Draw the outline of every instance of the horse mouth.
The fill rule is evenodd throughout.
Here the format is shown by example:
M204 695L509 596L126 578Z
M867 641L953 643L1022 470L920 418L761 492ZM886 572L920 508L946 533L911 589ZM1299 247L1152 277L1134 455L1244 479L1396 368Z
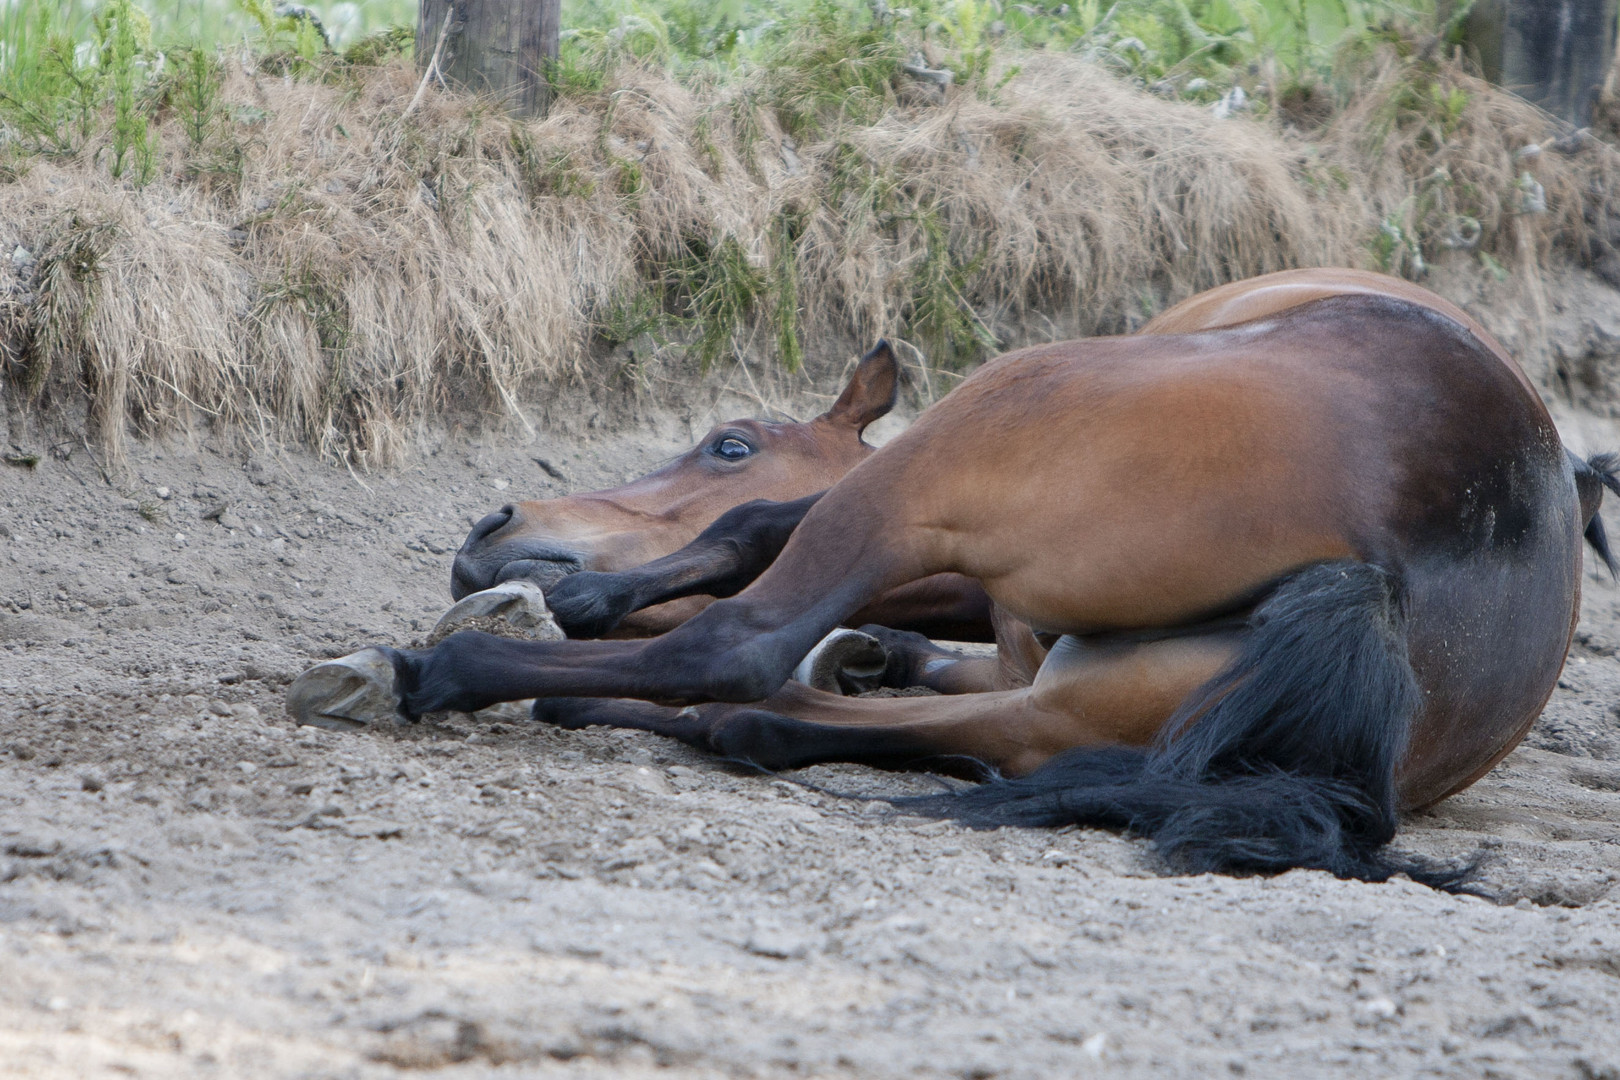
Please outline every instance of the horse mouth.
M531 582L545 593L566 576L584 569L584 558L578 554L553 549L537 550L531 547L526 550L514 546L503 551L469 552L464 550L456 555L452 569L451 594L456 600L506 581L521 580Z
M535 584L544 594L565 577L582 569L582 561L576 558L563 559L546 558L517 560L508 563L497 572L495 582L499 583L514 580L523 580Z

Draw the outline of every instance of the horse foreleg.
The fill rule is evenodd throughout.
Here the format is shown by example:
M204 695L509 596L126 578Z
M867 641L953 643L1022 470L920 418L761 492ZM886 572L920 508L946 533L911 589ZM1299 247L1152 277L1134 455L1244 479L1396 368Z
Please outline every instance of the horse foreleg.
M634 569L612 573L584 571L567 576L553 586L546 600L563 630L572 638L600 637L612 631L628 614L653 605L695 595L730 597L745 588L775 560L804 516L821 497L821 493L788 502L752 501L728 510L686 546L669 555Z

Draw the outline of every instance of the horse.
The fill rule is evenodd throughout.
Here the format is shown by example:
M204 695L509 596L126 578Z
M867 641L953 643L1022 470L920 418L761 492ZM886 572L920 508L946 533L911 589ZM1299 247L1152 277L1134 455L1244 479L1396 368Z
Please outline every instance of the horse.
M569 583L554 613L569 637L638 637L662 634L703 609L714 597L689 594L654 602L621 587L613 611L577 616L567 597L584 586L592 573L626 573L683 548L721 513L752 500L789 501L823 490L874 450L862 437L867 427L894 408L901 371L891 350L875 349L862 358L831 408L807 423L727 420L665 467L620 487L504 506L475 523L453 560L451 590L454 600L508 580L526 580L549 592L564 576L583 571L588 577ZM1026 625L992 608L978 584L958 575L938 575L894 592L850 619L861 637L878 644L885 662L876 683L892 688L923 687L948 695L1028 686L1047 651ZM1308 268L1263 275L1196 294L1157 315L1137 332L1145 334L1189 332L1232 325L1335 294L1393 295L1435 309L1467 327L1514 371L1520 370L1490 334L1462 309L1420 286L1387 275L1341 268ZM869 671L870 652L847 634L824 662ZM995 658L968 656L932 645L931 638L998 644ZM853 681L841 670L817 685Z
M629 574L570 575L552 589L580 612L634 580L639 599L662 562L666 588L724 596L666 634L644 641L516 642L465 631L428 650L368 649L387 674L382 692L406 716L537 696L536 717L567 726L604 723L649 729L771 768L835 759L895 764L949 754L984 762L1006 778L922 806L978 823L1087 823L1127 827L1152 838L1171 862L1191 870L1270 871L1299 865L1377 881L1401 869L1436 885L1456 884L1448 873L1387 852L1399 809L1427 806L1472 783L1517 743L1551 694L1574 628L1583 536L1610 561L1596 512L1604 489L1620 490L1610 458L1581 462L1565 451L1535 390L1489 335L1410 285L1293 290L1256 318L1240 289L1195 315L1215 328L1060 343L1020 350L986 364L904 433L817 495L732 508L684 549ZM953 697L850 699L784 683L820 636L891 590L943 572L973 578L1004 613L1052 645L1027 687Z

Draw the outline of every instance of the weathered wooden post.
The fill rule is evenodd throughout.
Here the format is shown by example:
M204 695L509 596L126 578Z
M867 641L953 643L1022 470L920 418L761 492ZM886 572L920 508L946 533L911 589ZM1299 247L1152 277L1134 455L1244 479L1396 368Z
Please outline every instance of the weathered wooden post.
M1476 0L1463 25L1468 48L1476 52L1486 77L1580 127L1591 122L1592 109L1613 64L1617 18L1617 0ZM1446 8L1456 9L1456 3L1440 5L1442 19Z
M492 94L506 101L512 114L527 117L545 116L552 96L546 70L558 56L561 0L420 0L415 49L419 65L425 71L433 63L447 82L476 92Z

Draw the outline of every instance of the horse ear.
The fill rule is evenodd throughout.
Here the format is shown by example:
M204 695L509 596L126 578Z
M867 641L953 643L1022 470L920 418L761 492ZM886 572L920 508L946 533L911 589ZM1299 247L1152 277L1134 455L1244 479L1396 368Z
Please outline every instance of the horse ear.
M880 340L861 360L840 396L822 418L854 426L858 432L890 411L896 402L899 379L899 364L887 340Z

